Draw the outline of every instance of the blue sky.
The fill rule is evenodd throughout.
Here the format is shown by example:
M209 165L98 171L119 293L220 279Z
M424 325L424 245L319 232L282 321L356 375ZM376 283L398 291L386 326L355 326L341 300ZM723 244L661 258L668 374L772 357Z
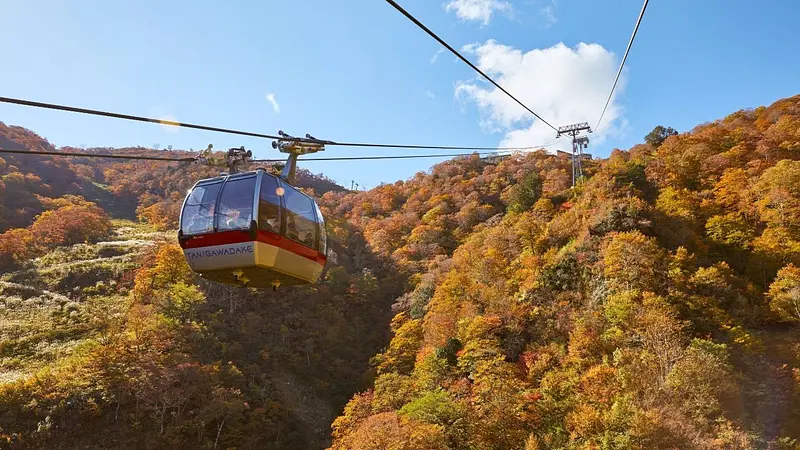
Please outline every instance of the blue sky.
M31 0L1 0L0 5L1 52L4 70L0 71L0 95L159 117L171 117L188 122L271 133L281 129L296 135L310 134L332 140L492 146L503 143L537 145L554 136L480 81L470 69L439 49L439 45L381 0L240 1L236 2L142 0L134 2ZM670 125L682 131L742 108L759 106L799 93L796 25L800 20L800 7L794 2L653 0L650 5L627 64L622 85L604 129L594 134L590 152L603 157L613 148L630 148L657 124ZM586 119L594 126L641 6L640 0L404 0L399 3L457 48L471 44L468 55L532 108L557 125ZM246 145L259 157L278 157L267 141L79 115L2 104L0 121L30 128L57 145L116 146L153 145L198 149L212 142L217 149ZM306 163L302 166L348 185L351 179L366 187L407 178L435 163L434 159L398 161ZM400 150L366 150L330 147L325 156L414 153Z

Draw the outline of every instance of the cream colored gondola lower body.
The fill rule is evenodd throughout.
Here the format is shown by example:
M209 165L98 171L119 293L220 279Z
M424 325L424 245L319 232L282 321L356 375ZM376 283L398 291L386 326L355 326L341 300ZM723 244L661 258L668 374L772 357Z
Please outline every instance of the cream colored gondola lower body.
M275 287L279 285L290 285L315 283L319 278L324 266L318 262L273 245L257 241L185 249L184 254L191 268L205 278L224 283L255 287Z

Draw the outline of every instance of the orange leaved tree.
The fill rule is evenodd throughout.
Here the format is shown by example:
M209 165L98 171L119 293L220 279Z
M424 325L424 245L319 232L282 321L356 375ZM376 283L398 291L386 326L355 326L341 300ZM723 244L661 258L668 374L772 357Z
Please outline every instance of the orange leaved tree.
M31 226L31 230L37 242L42 245L49 246L71 245L81 243L95 242L110 236L112 226L108 215L100 208L93 204L88 206L70 205L61 207L55 210L42 213Z

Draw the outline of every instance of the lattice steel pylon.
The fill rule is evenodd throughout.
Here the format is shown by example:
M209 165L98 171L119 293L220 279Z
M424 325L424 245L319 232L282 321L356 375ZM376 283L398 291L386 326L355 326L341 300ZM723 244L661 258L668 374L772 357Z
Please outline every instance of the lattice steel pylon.
M572 136L572 154L571 158L572 166L572 185L574 187L579 179L583 176L582 171L583 149L588 147L589 138L585 136L578 136L582 131L586 131L592 134L592 130L586 122L559 127L557 137L564 135Z

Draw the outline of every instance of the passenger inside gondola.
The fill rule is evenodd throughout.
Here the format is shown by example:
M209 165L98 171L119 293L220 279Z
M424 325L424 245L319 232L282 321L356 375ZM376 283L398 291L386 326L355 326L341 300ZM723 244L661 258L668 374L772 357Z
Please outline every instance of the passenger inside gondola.
M217 228L220 231L244 229L249 227L252 219L252 214L255 178L252 177L229 180L224 186L222 194L220 198Z
M291 239L301 243L307 247L316 248L316 242L317 226L315 214L315 207L313 201L309 198L290 186L286 186L284 197L286 208L287 220L286 225L286 236Z
M280 197L282 190L278 185L277 181L274 177L268 176L264 176L262 180L260 195L259 210L259 225L260 229L272 232L278 234L280 233L280 208L281 202Z
M213 231L213 218L210 216L202 216L197 214L192 217L190 222L187 227L186 234L199 234L208 232Z
M226 230L247 228L250 223L250 208L240 208L230 207L223 209L220 214L224 217L221 222L220 229L228 229Z
M184 217L190 219L184 222L184 227L183 231L186 235L208 233L213 231L213 225L214 211L217 195L219 191L220 183L201 186L197 186L186 201L184 213Z
M286 236L295 241L300 241L300 237L298 232L296 220L292 213L288 213L287 228Z

